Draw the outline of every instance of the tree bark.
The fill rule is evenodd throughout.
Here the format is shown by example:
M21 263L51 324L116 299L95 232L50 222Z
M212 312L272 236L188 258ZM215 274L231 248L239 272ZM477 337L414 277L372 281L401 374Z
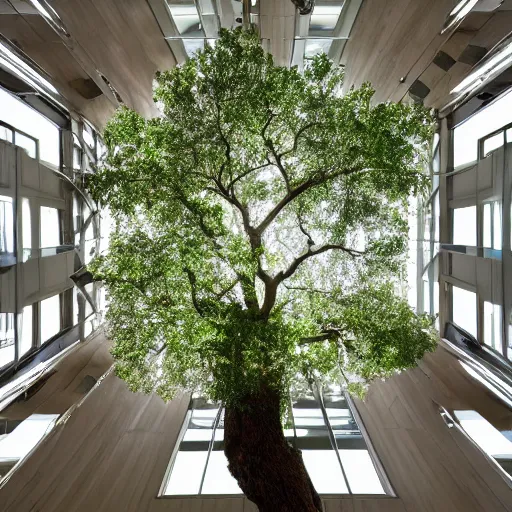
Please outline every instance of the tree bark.
M247 398L241 408L226 408L224 426L225 453L229 463L229 469L247 498L256 504L260 512L319 512L323 510L320 498L315 490L304 465L301 452L290 445L284 436L280 416L280 399L279 394L267 388L258 394Z

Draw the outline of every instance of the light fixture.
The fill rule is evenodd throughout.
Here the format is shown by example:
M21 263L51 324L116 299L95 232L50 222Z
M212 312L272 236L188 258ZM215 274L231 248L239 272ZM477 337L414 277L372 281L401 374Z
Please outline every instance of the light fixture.
M56 88L27 64L5 45L0 41L0 56L2 56L2 63L21 78L35 88L39 90L42 88L48 90L54 94L59 94Z
M480 63L476 65L468 76L458 84L455 88L450 91L450 94L466 94L472 92L484 83L498 75L501 71L512 63L512 37L507 36L494 47Z
M67 38L71 37L69 33L65 27L61 19L53 7L45 0L28 0L32 5L47 22L59 33Z
M441 34L443 34L451 28L462 20L473 8L477 4L479 0L461 0L454 8L449 14L441 31Z

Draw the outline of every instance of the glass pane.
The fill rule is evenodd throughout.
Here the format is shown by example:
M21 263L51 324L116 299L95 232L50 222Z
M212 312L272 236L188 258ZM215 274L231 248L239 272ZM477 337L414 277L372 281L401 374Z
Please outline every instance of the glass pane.
M36 142L32 139L15 131L15 145L25 149L28 155L32 158L36 158L37 154L37 149Z
M59 214L58 209L49 207L43 206L40 209L40 247L42 248L59 246L61 243L60 229Z
M491 203L486 203L483 207L483 246L486 248L492 248L492 230L491 207Z
M73 168L76 170L81 170L82 154L82 150L78 147L74 146L73 149Z
M33 414L19 424L11 433L0 439L0 460L4 459L19 460L26 456L39 442L43 437L47 433L53 428L59 416L55 414Z
M352 494L385 494L384 490L374 466L369 453L367 449L357 449L355 450L338 450L339 455L349 483Z
M493 204L493 249L498 250L502 250L502 235L501 230L502 232L501 221L501 210L500 203L496 201Z
M32 348L33 340L33 310L32 305L23 308L21 316L20 329L18 334L20 342L19 343L19 356L20 358L28 352Z
M94 138L91 130L91 134L88 130L86 126L84 126L83 135L84 142L90 147L88 148L94 149Z
M22 241L23 249L32 249L32 232L31 213L30 202L28 198L22 198Z
M60 299L60 295L55 295L40 302L40 323L41 345L60 332L61 328Z
M510 461L512 458L512 442L476 411L453 411L459 421L461 426L477 445L485 452L499 463L502 461ZM512 477L512 473L509 466L507 470L507 464L500 464Z
M13 141L13 131L8 128L0 125L0 139L12 143Z
M15 360L15 344L14 321L14 313L4 313L0 313L0 368L4 367Z
M314 486L318 493L329 494L333 494L348 493L348 489L346 485L336 453L332 450L318 450L303 450L302 454L305 466L312 481Z
M512 128L509 128L506 132L506 138L507 144L511 142L512 142Z
M459 208L453 209L453 244L457 245L472 246L477 246L477 210L476 206L469 206L471 207Z
M174 16L173 18L177 28L180 35L201 37L204 35L201 29L201 26L199 17L196 13L195 15L185 16Z
M213 450L210 454L203 484L201 494L243 494L237 482L229 472L227 459L223 451L217 450Z
M40 159L56 166L60 165L60 136L58 128L41 114L2 89L0 92L0 103L2 106L0 113L0 120L1 120L34 137L39 140L40 152Z
M489 138L484 141L484 152L483 156L485 157L486 156L491 152L500 147L503 146L504 142L504 132L501 132Z
M423 309L425 313L430 314L431 314L430 307L430 288L428 280L424 275L423 280Z
M332 39L309 39L306 41L305 52L304 57L307 59L321 53L328 53L332 44Z
M435 196L433 201L434 207L434 241L439 242L440 238L440 208L439 191Z
M180 35L196 36L199 37L204 35L201 26L201 21L195 5L193 1L188 2L181 2L177 5L172 2L169 3L169 8L173 20Z
M477 113L460 125L454 129L454 166L457 167L470 163L477 160L478 144L478 140L488 134L498 129L512 121L512 95L510 92L497 101Z
M0 266L13 264L14 252L14 228L13 221L14 223L12 198L7 196L0 196Z
M311 479L318 493L344 493L348 492L338 459L332 447L324 417L317 401L311 397L294 401L292 411L297 434L297 447L302 450L302 454L305 465ZM341 418L337 414L336 419L342 420L347 418Z
M196 52L203 49L204 47L204 40L202 39L182 39L185 49L186 52L189 57L193 57Z
M501 306L485 301L484 304L484 343L502 353L501 340Z
M309 36L326 36L331 35L338 21L342 8L342 2L338 5L336 5L318 0L315 5L310 19Z
M455 286L452 286L452 292L453 322L468 332L476 338L477 336L477 300L476 293L465 290Z
M179 451L176 457L173 465L171 474L164 492L165 495L199 495L200 485L207 459L207 451Z
M438 281L434 281L433 286L433 295L434 311L431 313L436 316L439 312L439 283Z

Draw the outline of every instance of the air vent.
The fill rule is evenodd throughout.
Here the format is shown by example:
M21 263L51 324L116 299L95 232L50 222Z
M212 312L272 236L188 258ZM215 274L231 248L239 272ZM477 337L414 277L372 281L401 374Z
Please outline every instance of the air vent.
M75 90L83 97L89 100L96 98L102 94L101 90L94 81L90 79L79 78L68 83Z

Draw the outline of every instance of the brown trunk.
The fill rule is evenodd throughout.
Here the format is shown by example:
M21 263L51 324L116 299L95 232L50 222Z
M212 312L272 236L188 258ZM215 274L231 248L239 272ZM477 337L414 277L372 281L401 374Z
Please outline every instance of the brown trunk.
M283 433L280 417L280 401L277 393L268 390L251 397L245 401L243 410L232 408L226 408L224 427L225 453L229 462L229 468L245 495L258 506L260 512L319 512L323 510L320 498L314 488L304 465L301 452L289 445Z

